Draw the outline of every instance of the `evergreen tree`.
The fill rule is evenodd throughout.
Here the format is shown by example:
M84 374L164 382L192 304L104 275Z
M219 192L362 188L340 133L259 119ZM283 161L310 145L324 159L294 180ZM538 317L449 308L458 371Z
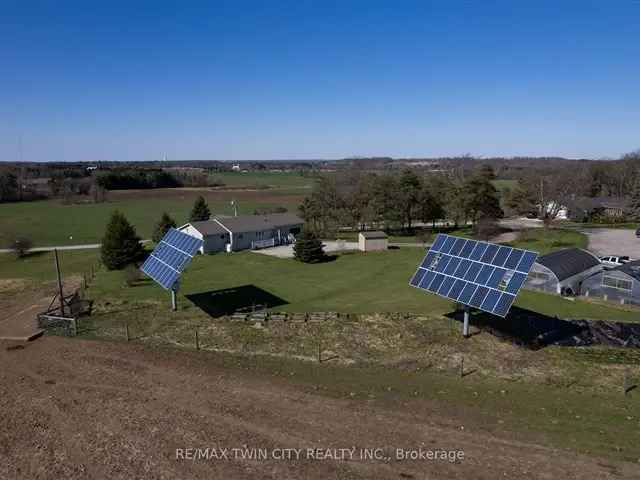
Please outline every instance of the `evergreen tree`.
M176 223L165 211L161 217L159 221L155 226L152 238L155 243L159 243L169 230L171 228L176 228Z
M202 196L198 196L191 211L189 219L190 222L200 221L204 221L208 220L211 214L207 204L205 200Z
M503 217L504 214L501 208L497 190L486 176L482 175L475 175L465 182L463 202L466 211L470 219L475 223L481 217L497 219Z
M631 197L628 209L629 211L629 216L634 220L640 220L640 178L638 178L635 183L631 195Z
M112 215L106 229L105 235L102 240L101 257L103 263L109 270L122 269L127 265L141 261L144 255L144 250L133 226L129 223L124 215L116 210Z
M322 243L319 238L309 231L303 231L301 235L299 235L294 246L294 258L304 263L318 263L326 259Z

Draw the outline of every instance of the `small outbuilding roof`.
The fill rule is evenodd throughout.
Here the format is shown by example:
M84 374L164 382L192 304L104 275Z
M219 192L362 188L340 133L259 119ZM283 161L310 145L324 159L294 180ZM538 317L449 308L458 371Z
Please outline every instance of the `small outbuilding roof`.
M381 231L367 231L363 232L358 233L363 236L366 239L384 239L388 238L387 234L385 232Z
M637 280L640 281L640 260L634 260L636 261L629 262L613 269L619 271L623 272Z
M577 248L572 248L557 251L543 256L538 257L537 262L546 267L554 273L560 282L563 280L587 270L600 264L600 260L593 254L585 250Z

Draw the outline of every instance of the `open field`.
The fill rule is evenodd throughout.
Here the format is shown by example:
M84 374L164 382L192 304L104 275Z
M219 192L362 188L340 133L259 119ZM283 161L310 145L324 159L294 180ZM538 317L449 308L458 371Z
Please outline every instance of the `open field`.
M374 365L344 366L330 363L316 364L289 359L146 348L139 345L47 337L18 350L0 349L0 420L5 427L0 442L0 477L17 479L100 478L342 478L468 478L493 480L497 477L530 479L547 478L636 478L639 467L637 397L574 393L563 389L501 381L478 381L473 374L461 379L454 374L402 370ZM381 448L389 460L254 460L235 458L228 460L176 460L176 448L352 448ZM453 462L398 460L395 448L421 449L464 450L464 460Z
M35 252L21 259L17 259L13 254L4 254L0 255L0 280L18 279L33 282L41 282L52 281L56 279L55 261L53 252ZM93 250L65 251L58 252L61 269L63 276L86 273L92 267L98 267L100 260L100 254L98 249Z
M234 188L252 189L259 188L282 189L303 189L310 190L316 180L311 176L304 176L298 173L292 172L266 172L252 171L250 172L223 172L211 174L211 178L216 181L222 183L225 187Z
M240 214L251 214L258 208L284 207L295 213L304 196L304 190L297 193L278 190L254 190L176 189L156 189L152 190L109 191L108 202L96 204L89 203L64 205L60 200L0 204L0 245L4 246L18 234L31 238L35 246L68 245L99 242L109 217L115 209L122 211L136 228L139 235L143 238L150 238L153 228L163 211L167 212L180 224L186 223L195 198L199 195L205 196L212 213L233 215L233 208L230 204L231 200L236 200Z

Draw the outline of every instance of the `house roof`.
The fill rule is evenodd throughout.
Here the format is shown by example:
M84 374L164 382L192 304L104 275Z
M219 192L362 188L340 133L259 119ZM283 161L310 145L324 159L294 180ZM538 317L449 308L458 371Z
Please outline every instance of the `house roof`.
M587 270L600 264L600 260L594 255L588 251L577 248L572 248L557 251L543 256L538 257L537 262L552 271L560 281Z
M387 234L381 231L367 231L365 232L360 232L360 236L361 235L366 239L384 239L388 238Z
M215 235L227 233L227 231L221 225L214 221L210 220L206 221L201 221L191 222L190 225L200 232L203 236L206 235Z
M228 233L228 231L235 233L240 233L261 231L294 225L302 225L304 221L292 213L277 213L279 214L257 215L246 215L234 217L216 217L207 221L191 222L190 224L199 231L202 235L214 235Z
M634 260L636 261L628 262L611 270L615 270L623 272L635 279L640 281L640 260Z
M234 217L218 218L214 219L228 229L235 233L241 233L266 230L285 226L296 225L300 225L304 223L302 219L291 213L276 213L278 214L258 215L246 215Z

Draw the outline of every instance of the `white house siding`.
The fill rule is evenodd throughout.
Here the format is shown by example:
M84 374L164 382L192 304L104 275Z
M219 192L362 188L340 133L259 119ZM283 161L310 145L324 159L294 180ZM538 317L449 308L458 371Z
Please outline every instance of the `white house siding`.
M233 251L237 251L249 249L253 248L253 242L257 241L268 240L274 238L277 242L279 241L278 230L280 230L280 238L284 240L289 232L289 227L284 229L267 230L259 232L250 232L234 233Z
M209 253L224 252L226 249L226 244L229 243L229 233L223 234L217 234L207 235L204 239L204 246L203 246L205 253Z
M359 250L367 252L368 251L376 251L387 250L388 246L388 238L372 239L368 239L361 235L359 237Z

